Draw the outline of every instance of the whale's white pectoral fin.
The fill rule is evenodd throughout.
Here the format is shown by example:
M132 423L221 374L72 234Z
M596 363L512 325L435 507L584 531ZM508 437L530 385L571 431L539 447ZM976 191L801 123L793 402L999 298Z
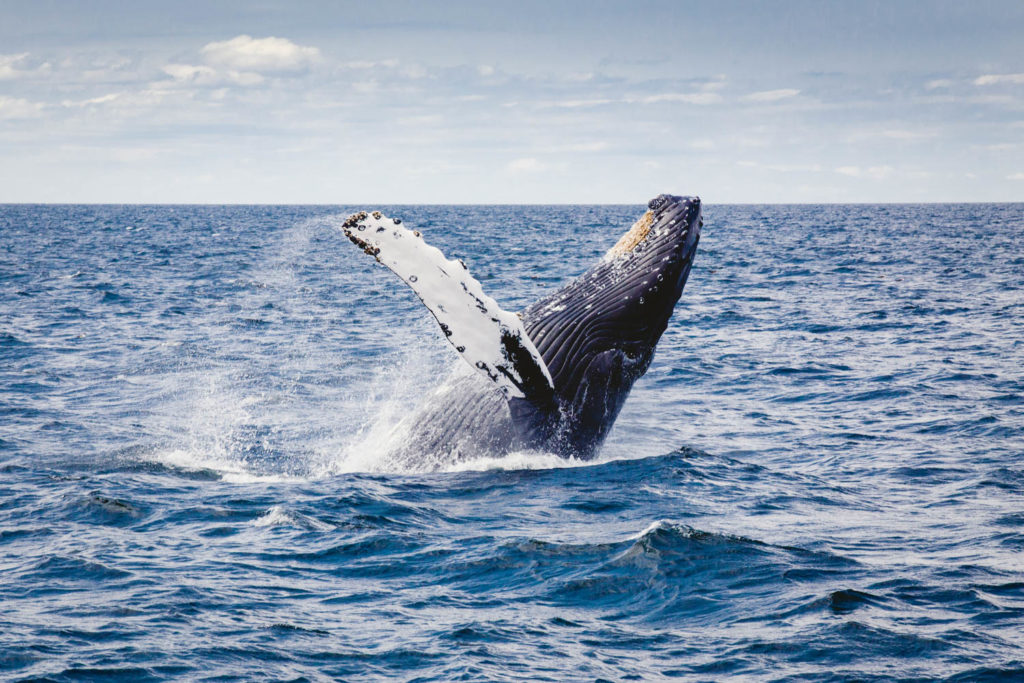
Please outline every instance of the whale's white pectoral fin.
M370 214L361 212L348 218L342 226L347 237L392 271L411 287L437 320L447 340L471 366L493 383L508 399L523 398L543 403L553 400L554 390L552 379L542 358L527 334L518 315L504 310L484 292L479 282L470 275L462 260L448 260L440 250L425 243L419 232L405 229L398 219L390 219L377 212Z

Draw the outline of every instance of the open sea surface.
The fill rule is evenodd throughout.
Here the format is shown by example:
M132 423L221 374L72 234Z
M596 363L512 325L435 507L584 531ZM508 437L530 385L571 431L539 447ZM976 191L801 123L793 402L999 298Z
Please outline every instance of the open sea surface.
M381 445L392 426L458 362L413 292L347 241L337 228L355 208L381 208L459 258L507 310L516 310L588 268L642 212L643 206L0 206L0 679L15 681L652 680L851 681L1024 681L1024 205L705 206L703 237L689 282L647 375L638 382L598 460L585 464L534 452L470 461L441 472L389 471Z

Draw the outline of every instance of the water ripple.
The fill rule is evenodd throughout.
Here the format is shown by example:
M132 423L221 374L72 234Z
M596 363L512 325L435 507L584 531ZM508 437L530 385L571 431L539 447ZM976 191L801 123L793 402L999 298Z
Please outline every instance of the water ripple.
M700 256L649 372L639 381L599 459L586 463L530 452L473 460L430 474L394 470L385 457L388 432L443 377L452 358L417 299L340 237L336 225L353 207L0 206L0 678L12 680L588 680L949 681L1016 680L1024 676L1024 516L1020 511L1024 482L1024 344L1020 330L1024 276L1024 206L707 206ZM638 207L404 207L380 207L416 225L447 253L464 258L490 294L515 311L589 266L633 219Z

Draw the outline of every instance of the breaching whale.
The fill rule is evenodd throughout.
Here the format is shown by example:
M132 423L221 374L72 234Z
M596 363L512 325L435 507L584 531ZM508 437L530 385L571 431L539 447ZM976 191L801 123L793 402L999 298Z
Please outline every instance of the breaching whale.
M424 241L421 234L378 212L353 214L343 224L344 235L407 283L435 317L445 337L463 359L465 372L456 373L403 422L401 443L390 456L413 469L433 469L467 458L502 455L515 450L539 450L582 459L592 459L603 442L635 381L646 371L689 275L703 225L700 198L662 195L650 200L647 210L597 264L567 285L517 313L505 311L486 293L461 260L450 260Z

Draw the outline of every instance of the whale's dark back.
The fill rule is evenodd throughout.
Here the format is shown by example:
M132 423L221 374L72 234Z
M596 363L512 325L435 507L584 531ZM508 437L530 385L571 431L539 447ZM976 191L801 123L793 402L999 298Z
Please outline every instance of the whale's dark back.
M509 402L476 374L458 376L427 401L404 435L399 457L406 464L430 469L451 461L484 455L499 455L518 448L534 448L585 459L593 456L611 428L634 382L645 372L685 285L699 238L701 215L700 199L662 195L649 202L649 210L605 258L571 283L526 308L522 313L525 329L548 367L557 394L557 406L524 410L517 398L510 413ZM544 422L552 428L539 430L516 422L526 419Z

